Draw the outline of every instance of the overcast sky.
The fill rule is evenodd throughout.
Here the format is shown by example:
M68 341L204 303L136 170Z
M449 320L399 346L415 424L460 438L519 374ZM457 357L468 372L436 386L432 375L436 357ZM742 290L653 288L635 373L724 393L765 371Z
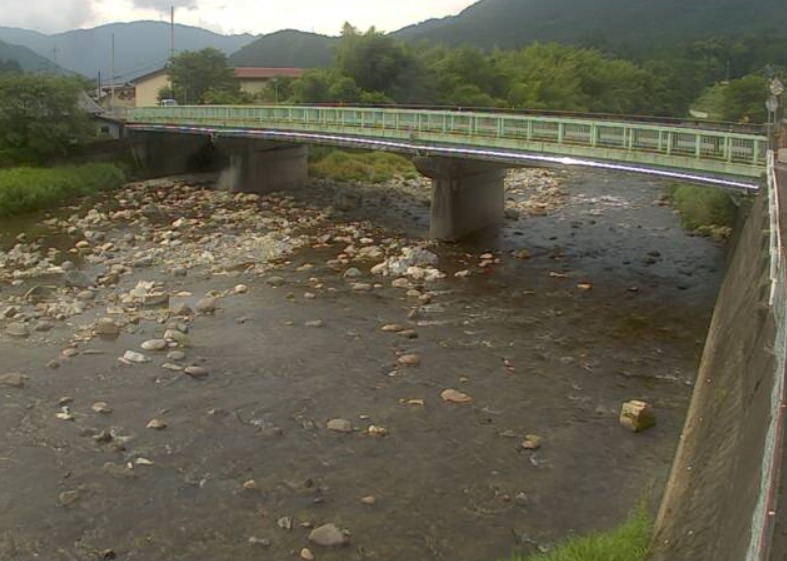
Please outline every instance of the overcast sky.
M95 26L111 22L147 19L169 20L169 9L172 4L176 7L176 21L183 24L194 25L229 34L248 32L255 34L267 33L287 28L337 35L346 20L364 30L373 25L382 31L390 31L430 18L456 14L477 0L0 0L0 26L20 27L50 33Z

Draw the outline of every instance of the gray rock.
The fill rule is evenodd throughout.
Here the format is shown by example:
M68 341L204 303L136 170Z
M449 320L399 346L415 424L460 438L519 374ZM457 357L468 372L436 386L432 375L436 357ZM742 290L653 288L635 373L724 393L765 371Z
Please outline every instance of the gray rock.
M325 547L331 547L342 546L348 543L349 541L348 537L334 524L326 524L311 531L309 535L309 541L318 545Z
M168 348L168 341L164 339L154 339L145 341L141 344L141 349L149 351L160 351L164 350Z
M362 276L363 276L363 274L359 269L355 268L350 268L346 270L344 274L344 278L351 279L356 279Z
M24 385L25 377L21 373L15 372L11 372L13 373L0 374L0 386L5 386L9 387L22 388Z
M150 362L150 358L149 358L142 354L132 351L126 351L123 356L123 359L128 362L140 364Z
M197 302L196 307L197 312L201 314L214 314L218 306L218 300L213 297L207 297L202 299Z
M37 285L30 288L25 294L23 298L28 302L35 304L40 302L44 300L51 295L52 290L48 287L45 287L40 285Z
M209 372L206 368L198 366L189 366L184 369L185 374L193 378L198 379L206 378L209 374Z
M54 324L48 321L43 320L36 322L33 328L35 332L48 332L54 328Z
M173 315L180 316L190 316L194 313L192 309L185 303L180 303L170 307L170 311Z
M179 330L175 329L167 329L164 334L164 339L176 342L181 345L186 345L188 342L188 336Z
M30 333L29 329L25 323L19 322L12 322L7 325L5 329L6 334L12 337L19 338L24 338L29 337Z
M349 433L353 432L352 424L349 420L343 419L333 419L327 422L326 428L329 430L342 433Z
M145 294L143 298L143 305L147 308L151 308L167 306L169 305L169 296L167 293L159 292Z
M98 320L94 327L95 332L99 335L107 337L117 337L120 332L120 326L111 318L104 317Z
M65 273L64 278L64 282L66 287L86 289L93 285L93 280L83 272L75 270L70 270Z

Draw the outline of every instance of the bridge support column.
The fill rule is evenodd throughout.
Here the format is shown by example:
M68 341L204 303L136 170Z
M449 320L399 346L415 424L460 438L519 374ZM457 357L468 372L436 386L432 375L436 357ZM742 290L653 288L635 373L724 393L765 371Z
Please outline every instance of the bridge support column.
M155 176L162 176L180 174L192 171L197 156L210 145L209 137L201 135L148 132L133 133L132 140L132 152L135 159L142 169Z
M280 144L249 139L221 139L221 146L229 155L230 163L221 176L220 187L236 191L249 192L262 194L284 189L308 180L308 147L304 145Z
M506 169L501 164L441 157L416 157L414 161L416 168L424 175L432 179L432 201L429 236L435 239L447 241L456 241L472 233L502 223L504 207L504 178Z

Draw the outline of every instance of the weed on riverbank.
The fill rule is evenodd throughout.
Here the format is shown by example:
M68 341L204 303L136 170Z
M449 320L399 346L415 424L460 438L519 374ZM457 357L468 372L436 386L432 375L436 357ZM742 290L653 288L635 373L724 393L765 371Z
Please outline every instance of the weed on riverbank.
M622 525L607 532L599 532L569 539L555 547L552 551L528 557L513 556L509 561L641 561L645 559L651 537L652 528L650 519L644 507L640 507L630 515Z
M406 158L396 154L385 152L348 152L335 150L310 163L309 173L312 177L333 179L339 181L361 181L375 183L383 182L398 177L412 178L418 175L412 163Z
M118 167L112 164L92 163L79 166L68 166L52 168L31 168L25 167L0 170L0 217L4 217L54 207L77 197L91 194L107 189L118 187L125 181L125 173Z
M672 206L679 212L681 224L685 229L698 235L720 238L727 238L731 233L736 218L737 208L728 192L717 188L685 184L671 184L669 190L669 194Z

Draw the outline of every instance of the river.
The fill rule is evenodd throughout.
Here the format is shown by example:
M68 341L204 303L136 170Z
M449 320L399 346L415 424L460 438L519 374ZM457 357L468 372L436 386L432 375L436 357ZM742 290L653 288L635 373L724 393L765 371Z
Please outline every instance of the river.
M682 233L676 215L662 203L663 184L636 176L529 170L509 178L507 221L500 232L460 244L430 244L423 241L428 221L427 189L417 181L351 186L320 180L286 194L257 197L211 191L207 178L146 181L55 215L5 223L0 238L0 373L22 373L24 387L0 386L0 558L6 560L115 558L129 560L287 559L309 547L318 560L495 559L547 549L566 536L614 526L642 499L656 508L681 428L723 269L725 244ZM371 266L406 253L405 248L428 252L437 262L412 270L408 282L369 273ZM643 434L628 433L616 419L622 402L642 398L654 406L659 424ZM345 548L324 548L308 541L310 530L328 522L344 530ZM169 327L171 354L141 349L142 342L159 340ZM101 317L109 317L121 333L112 339L95 335ZM448 388L472 401L452 404L440 396ZM540 437L537 450L523 449L526 434ZM427 282L418 277L440 273L446 277Z

